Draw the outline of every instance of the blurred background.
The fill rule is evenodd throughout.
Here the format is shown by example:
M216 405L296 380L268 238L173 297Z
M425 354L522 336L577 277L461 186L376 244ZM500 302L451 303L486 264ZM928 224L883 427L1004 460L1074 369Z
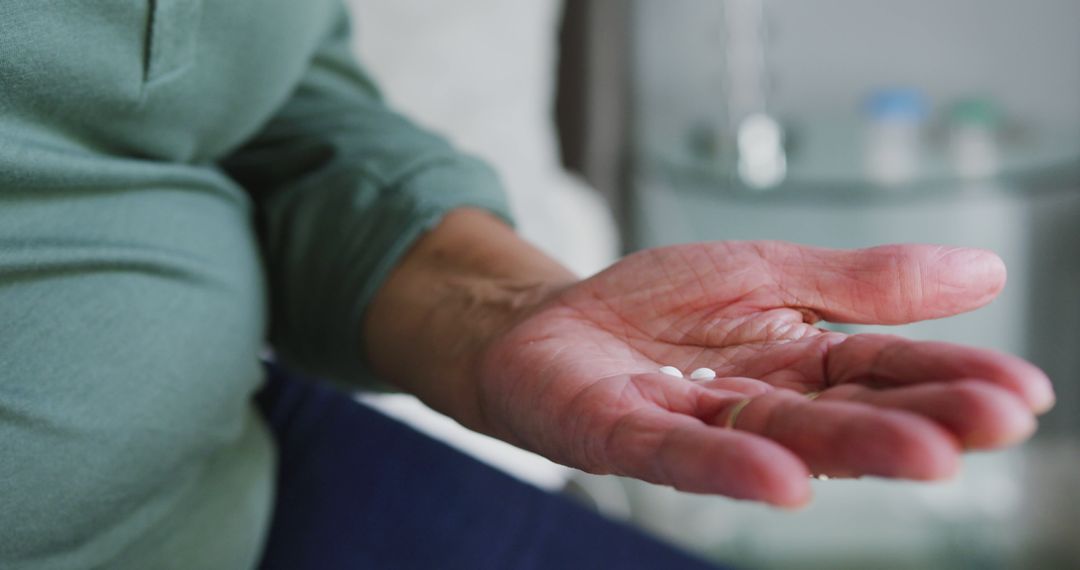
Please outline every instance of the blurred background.
M868 480L815 482L815 504L795 515L719 498L687 495L637 482L578 473L462 430L404 395L360 397L538 486L571 494L612 517L622 518L716 560L758 568L1066 568L1080 566L1080 262L1080 3L1076 0L811 0L576 0L463 0L449 4L410 0L350 0L357 29L357 52L398 108L494 164L506 182L522 233L584 276L634 249L698 240L779 239L838 248L911 241L985 247L1000 253L1009 267L1009 287L991 306L966 316L889 329L896 334L966 343L1020 354L1044 368L1055 382L1060 401L1034 440L1015 450L971 455L957 480L932 486ZM855 333L872 327L835 326Z

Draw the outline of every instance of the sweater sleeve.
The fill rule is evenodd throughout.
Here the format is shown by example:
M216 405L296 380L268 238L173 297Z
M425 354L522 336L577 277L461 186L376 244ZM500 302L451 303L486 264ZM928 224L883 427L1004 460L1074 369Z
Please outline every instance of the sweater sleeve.
M474 158L460 153L444 140L415 126L387 106L369 77L355 63L350 50L348 20L343 12L336 26L315 53L309 69L291 97L259 134L223 161L221 167L250 192L255 204L258 230L270 289L270 340L277 358L286 365L339 382L375 384L365 365L363 321L367 305L411 244L452 209L469 206L484 208L510 222L509 211L497 177L487 165Z

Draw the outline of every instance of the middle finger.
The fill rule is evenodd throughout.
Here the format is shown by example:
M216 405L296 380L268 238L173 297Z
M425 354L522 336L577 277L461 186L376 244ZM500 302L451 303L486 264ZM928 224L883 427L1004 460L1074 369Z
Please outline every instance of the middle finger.
M1013 444L1028 438L1035 430L1037 422L1028 407L1012 392L982 380L962 380L946 383L935 383L887 389L876 389L856 384L841 385L824 391L819 397L819 401L841 401L860 402L882 407L906 410L931 419L951 431L966 448L985 449Z

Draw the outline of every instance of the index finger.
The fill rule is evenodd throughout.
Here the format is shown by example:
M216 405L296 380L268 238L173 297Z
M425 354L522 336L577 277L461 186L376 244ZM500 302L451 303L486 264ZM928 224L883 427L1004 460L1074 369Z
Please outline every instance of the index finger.
M898 386L929 382L945 382L970 379L985 380L1017 394L1034 412L1043 413L1053 406L1055 398L1050 380L1039 368L1018 357L989 350L942 342L914 341L891 335L860 334L851 336L829 347L824 369L825 383L830 386L854 382L882 386Z

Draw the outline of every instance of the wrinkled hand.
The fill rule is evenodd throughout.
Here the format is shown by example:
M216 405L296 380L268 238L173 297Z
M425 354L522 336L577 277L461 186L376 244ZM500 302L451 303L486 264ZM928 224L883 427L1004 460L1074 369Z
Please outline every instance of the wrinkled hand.
M515 325L485 352L479 393L486 422L497 435L556 460L590 472L621 474L698 493L713 493L795 507L809 501L809 474L845 477L868 475L925 480L949 477L957 470L961 450L1001 447L1029 437L1036 427L1034 416L1053 405L1053 392L1045 375L1022 359L981 349L881 335L846 335L814 327L815 321L897 324L953 315L987 304L1004 286L1005 269L999 258L985 251L924 246L892 246L853 251L827 250L773 242L715 242L651 250L632 255L596 276L560 292ZM670 364L687 372L705 366L719 373L715 380L696 382L658 374L659 367Z

